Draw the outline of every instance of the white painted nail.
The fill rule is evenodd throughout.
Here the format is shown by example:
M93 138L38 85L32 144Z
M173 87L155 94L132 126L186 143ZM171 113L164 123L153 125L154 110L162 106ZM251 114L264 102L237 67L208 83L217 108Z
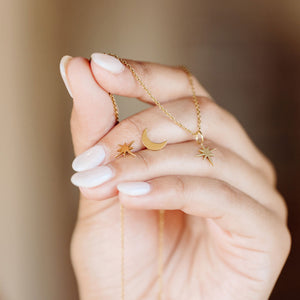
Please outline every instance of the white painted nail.
M62 78L69 93L72 98L73 98L73 96L71 90L69 86L68 80L66 74L66 69L68 64L72 58L72 57L67 55L63 57L62 58L60 62L60 71Z
M110 55L101 53L95 53L90 56L95 63L97 65L112 73L117 74L121 73L125 68L125 66L116 58Z
M79 172L89 170L96 167L101 163L102 163L105 157L105 152L103 146L99 145L96 145L84 152L78 156L73 160L72 167L75 171Z
M144 195L150 192L150 184L146 182L125 182L117 185L117 188L120 192L130 196L135 196Z
M90 170L78 173L75 173L71 178L71 182L76 186L81 187L90 188L98 186L107 181L113 177L113 172L111 168L107 166L101 166Z

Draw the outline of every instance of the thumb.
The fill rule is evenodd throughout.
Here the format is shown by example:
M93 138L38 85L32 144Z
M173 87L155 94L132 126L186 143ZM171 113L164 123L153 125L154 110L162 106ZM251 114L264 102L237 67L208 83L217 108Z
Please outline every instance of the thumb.
M95 80L91 71L90 64L87 59L79 57L73 58L69 56L65 56L61 59L60 66L61 74L68 90L73 100L73 106L71 120L71 128L75 154L77 155L91 147L101 139L114 125L116 121L115 113L112 101L108 93L99 86Z

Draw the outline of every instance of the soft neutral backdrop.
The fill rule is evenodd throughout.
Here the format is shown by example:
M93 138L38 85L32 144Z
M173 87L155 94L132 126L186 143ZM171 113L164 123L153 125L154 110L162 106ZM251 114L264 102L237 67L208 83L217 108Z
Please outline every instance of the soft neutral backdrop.
M64 54L89 57L91 53L98 51L113 52L121 56L170 64L186 64L212 94L216 101L236 115L261 149L275 162L279 178L279 188L286 198L290 209L290 227L294 237L292 253L275 289L271 299L298 299L299 241L300 236L299 211L299 135L300 15L300 2L296 0L275 1L261 0L244 1L176 0L129 1L73 0L0 0L0 97L1 168L0 177L1 191L0 214L0 300L78 300L75 281L69 258L69 244L77 210L77 190L68 182L72 172L70 167L73 155L69 129L69 119L72 102L65 89L59 74L59 60ZM127 116L144 107L133 100L119 99L122 116Z

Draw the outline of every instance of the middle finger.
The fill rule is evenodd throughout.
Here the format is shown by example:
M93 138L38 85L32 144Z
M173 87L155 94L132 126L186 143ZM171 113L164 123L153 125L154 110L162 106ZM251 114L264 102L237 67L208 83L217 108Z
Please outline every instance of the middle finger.
M75 171L83 171L96 166L101 163L107 163L113 160L118 152L119 144L134 142L133 145L133 151L138 151L144 148L141 139L143 130L147 127L150 140L158 142L166 140L170 144L192 140L193 136L168 119L157 107L153 107L128 118L121 122L110 131L106 136L102 138L99 144L95 149L91 148L88 152L81 155L74 160L73 167ZM199 102L201 113L201 127L204 137L225 148L227 148L241 157L256 168L260 170L271 183L275 182L271 165L261 152L254 145L236 119L229 113L224 110L207 98L199 98ZM195 132L197 128L196 120L197 120L194 104L191 99L181 99L166 104L165 107L183 124L188 128Z

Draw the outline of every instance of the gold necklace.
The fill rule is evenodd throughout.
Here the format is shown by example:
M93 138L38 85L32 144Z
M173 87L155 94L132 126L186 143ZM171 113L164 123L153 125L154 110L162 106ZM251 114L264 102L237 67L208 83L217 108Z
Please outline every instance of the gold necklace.
M150 98L161 111L171 120L177 125L184 130L192 135L200 146L199 151L198 149L199 154L195 155L203 158L203 160L207 159L212 166L213 164L211 158L214 156L212 152L215 150L204 146L204 137L201 130L201 116L199 104L196 94L194 85L192 75L189 70L185 67L181 65L181 69L187 74L190 86L191 86L193 101L196 109L197 119L197 129L195 132L185 126L179 121L175 117L175 116L168 111L152 94L135 70L127 61L121 58L114 54L108 53L112 56L118 59L123 64L128 67L134 77ZM165 215L165 210L159 210L158 221L158 280L159 286L158 299L161 300L162 296L163 286L163 245L164 237ZM121 244L121 299L124 300L125 298L125 281L124 258L124 207L120 204ZM114 98L112 94L109 94L112 100L117 120L118 121L119 116L116 103Z
M213 156L212 152L216 149L212 149L204 146L204 137L201 130L201 116L199 103L197 98L193 81L192 75L188 69L184 66L179 67L187 74L192 91L192 95L194 104L196 109L197 119L197 129L195 132L185 126L179 121L175 117L175 116L168 111L160 102L160 101L155 98L142 80L133 67L125 60L121 58L114 54L108 54L113 56L126 66L127 66L137 81L145 91L151 99L168 118L181 128L192 135L195 138L196 142L200 144L199 154L196 155L208 160L211 165L214 165L211 159Z
M124 300L125 298L125 276L124 257L125 248L124 237L124 207L121 203L119 207L120 221L120 232L121 238L120 236L121 252L121 299ZM119 111L117 103L113 94L109 93L108 93L110 97L112 102L115 115L116 123L119 123Z

